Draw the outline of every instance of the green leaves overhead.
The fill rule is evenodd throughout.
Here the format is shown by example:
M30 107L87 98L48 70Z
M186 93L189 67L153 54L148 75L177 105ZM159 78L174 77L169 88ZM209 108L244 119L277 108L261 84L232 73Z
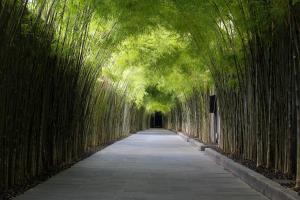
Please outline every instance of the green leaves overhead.
M185 101L194 90L209 90L213 80L219 84L224 84L234 88L241 87L245 69L244 62L248 48L248 43L251 39L253 30L262 35L269 32L267 25L272 23L274 30L287 11L290 3L283 0L268 1L256 0L251 1L235 0L135 0L55 0L51 1L39 0L32 0L28 7L39 15L39 8L43 7L42 18L49 21L53 18L57 41L52 47L62 49L63 56L74 51L79 54L82 62L99 72L96 76L110 80L120 92L126 93L129 101L133 101L138 105L152 111L157 110L167 112L178 100ZM80 50L73 48L78 42L82 43ZM294 1L294 6L299 1ZM52 16L54 9L56 14Z
M168 30L163 27L159 26L148 32L134 36L130 36L119 45L112 55L110 60L104 69L104 76L110 77L112 81L126 82L128 95L129 99L135 101L138 105L146 107L148 111L153 111L157 110L165 112L169 111L177 99L183 99L196 88L200 88L199 82L201 85L208 84L210 78L208 71L199 59L191 43L191 37L188 35L181 35L173 31Z

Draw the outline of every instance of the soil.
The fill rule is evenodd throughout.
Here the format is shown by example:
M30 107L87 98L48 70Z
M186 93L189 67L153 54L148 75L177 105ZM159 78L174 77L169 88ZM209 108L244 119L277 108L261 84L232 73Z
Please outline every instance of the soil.
M295 176L288 175L278 171L276 171L273 169L269 169L265 167L261 166L257 167L256 162L249 160L243 159L241 156L232 154L228 154L219 148L215 147L214 150L231 159L238 163L239 163L248 168L276 182L286 188L293 189L295 185L295 180L296 180ZM300 192L297 193L300 195Z

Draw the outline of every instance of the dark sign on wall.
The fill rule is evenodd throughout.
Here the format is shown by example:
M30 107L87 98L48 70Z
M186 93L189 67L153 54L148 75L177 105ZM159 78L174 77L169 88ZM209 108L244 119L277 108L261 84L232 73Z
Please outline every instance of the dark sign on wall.
M210 98L209 104L210 108L209 106L209 112L212 113L216 113L217 111L217 99L216 95L211 95Z

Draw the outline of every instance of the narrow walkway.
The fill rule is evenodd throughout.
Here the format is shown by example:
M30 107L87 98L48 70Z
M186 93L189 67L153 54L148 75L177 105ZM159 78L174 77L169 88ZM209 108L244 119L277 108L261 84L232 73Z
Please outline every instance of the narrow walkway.
M18 200L265 200L266 198L252 189L239 179L216 164L204 153L199 151L185 142L178 136L169 131L158 129L151 129L131 136L108 147L85 160L76 164L71 168L61 173L15 199Z

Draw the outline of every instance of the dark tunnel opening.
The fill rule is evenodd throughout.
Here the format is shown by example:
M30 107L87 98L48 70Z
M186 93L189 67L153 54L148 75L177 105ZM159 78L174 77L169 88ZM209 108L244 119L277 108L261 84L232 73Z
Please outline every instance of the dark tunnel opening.
M155 112L155 113L151 115L150 124L150 128L163 128L163 114L160 112Z

